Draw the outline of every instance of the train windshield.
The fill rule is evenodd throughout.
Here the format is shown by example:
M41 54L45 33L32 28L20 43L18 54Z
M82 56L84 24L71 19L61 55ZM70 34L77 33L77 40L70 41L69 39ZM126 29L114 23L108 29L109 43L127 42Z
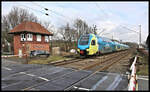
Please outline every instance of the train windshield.
M88 45L89 37L89 35L83 35L80 40L79 44L82 45Z

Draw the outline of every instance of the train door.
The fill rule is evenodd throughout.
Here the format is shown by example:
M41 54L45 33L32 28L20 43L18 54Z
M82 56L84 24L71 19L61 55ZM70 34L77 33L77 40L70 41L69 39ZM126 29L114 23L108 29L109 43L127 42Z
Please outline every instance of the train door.
M107 41L104 46L104 53L106 53L110 52L110 45Z
M92 55L97 53L98 52L98 48L97 39L94 37L95 38L91 39L90 51L89 55L90 53Z

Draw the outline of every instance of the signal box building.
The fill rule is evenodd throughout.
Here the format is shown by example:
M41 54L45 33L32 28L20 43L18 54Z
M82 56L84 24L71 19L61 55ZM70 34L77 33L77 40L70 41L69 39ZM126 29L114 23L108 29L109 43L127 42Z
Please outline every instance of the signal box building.
M14 36L13 35L14 51L14 55L23 54L21 55L27 54L28 57L30 53L30 52L34 50L39 50L50 51L49 42L49 36L50 36L54 35L38 23L32 22L23 22L12 29L9 33L9 34L13 34Z

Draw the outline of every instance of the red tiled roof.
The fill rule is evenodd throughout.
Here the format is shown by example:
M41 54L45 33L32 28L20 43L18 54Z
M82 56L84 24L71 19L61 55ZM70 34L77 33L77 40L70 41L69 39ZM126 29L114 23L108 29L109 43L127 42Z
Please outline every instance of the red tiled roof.
M38 23L34 22L22 22L22 23L14 27L14 29L13 29L8 33L12 34L15 33L24 32L27 31L25 32L39 33L41 34L54 35L46 29Z

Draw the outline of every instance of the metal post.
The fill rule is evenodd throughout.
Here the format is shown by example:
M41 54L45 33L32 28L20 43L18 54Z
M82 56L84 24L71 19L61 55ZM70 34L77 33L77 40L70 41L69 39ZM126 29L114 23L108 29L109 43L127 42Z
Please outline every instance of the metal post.
M28 51L27 45L25 45L25 52L26 64L28 64L27 53L28 53L27 49Z
M26 64L28 64L27 53L25 54L26 56Z
M82 32L84 29L84 24L83 21L81 27L82 25ZM85 34L85 33L84 32L84 34Z
M76 45L76 49L77 47L79 36L79 25L77 23L77 34Z
M139 25L139 49L141 46L141 25Z
M114 32L113 32L112 36L112 40L113 40Z
M50 40L50 46L51 44L50 48L50 52L52 56L52 36L49 36Z

